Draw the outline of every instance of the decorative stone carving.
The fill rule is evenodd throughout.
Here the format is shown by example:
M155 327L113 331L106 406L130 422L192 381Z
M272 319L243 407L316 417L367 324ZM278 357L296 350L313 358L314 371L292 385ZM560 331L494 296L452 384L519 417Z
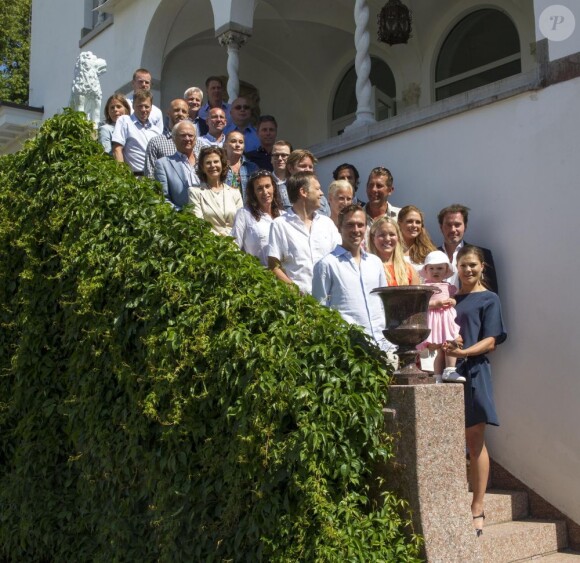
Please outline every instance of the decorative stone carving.
M230 30L221 34L218 38L220 45L225 47L229 47L233 44L239 50L246 42L249 36L243 33L236 31Z
M88 119L98 126L100 119L101 112L102 92L99 79L99 76L105 72L107 68L107 64L105 60L97 57L90 51L85 51L80 53L76 61L69 105L75 110L85 112Z
M238 97L239 87L239 50L246 42L249 36L248 35L237 31L230 30L221 34L218 38L219 43L227 48L228 57L227 64L228 81L227 86L228 98L231 103Z

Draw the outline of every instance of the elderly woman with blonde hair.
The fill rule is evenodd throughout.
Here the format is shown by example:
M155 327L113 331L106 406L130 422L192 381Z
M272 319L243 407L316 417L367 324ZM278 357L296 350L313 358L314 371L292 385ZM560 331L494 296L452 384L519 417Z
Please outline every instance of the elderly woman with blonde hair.
M349 181L343 179L334 181L329 185L328 192L328 204L329 202L331 212L330 217L338 228L338 220L340 211L352 203L354 195L354 191L352 186Z

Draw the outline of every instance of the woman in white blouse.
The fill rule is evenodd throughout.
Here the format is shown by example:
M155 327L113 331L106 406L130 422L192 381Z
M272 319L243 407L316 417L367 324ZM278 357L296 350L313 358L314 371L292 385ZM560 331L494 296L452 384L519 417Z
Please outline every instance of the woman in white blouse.
M250 176L246 189L246 205L236 213L232 234L239 247L246 252L258 258L263 265L267 267L267 251L270 227L273 219L284 213L279 196L276 182L272 173L266 170L260 170Z
M224 183L227 173L227 163L225 151L219 147L212 146L201 149L198 160L198 175L202 182L201 187L189 187L189 203L193 204L193 213L210 224L215 234L230 237L236 211L242 207L242 199L240 191Z

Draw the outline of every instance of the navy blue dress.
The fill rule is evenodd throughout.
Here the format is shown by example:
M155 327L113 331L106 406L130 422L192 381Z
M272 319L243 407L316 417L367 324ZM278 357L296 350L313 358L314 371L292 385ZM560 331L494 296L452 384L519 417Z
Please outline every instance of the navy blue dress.
M460 327L460 333L464 342L463 347L467 348L488 337L494 337L498 346L507 338L502 317L500 301L497 295L489 290L455 296L457 303L455 308L457 312L456 321ZM458 360L456 371L467 378L464 387L466 428L480 423L484 423L499 426L494 400L490 365L487 355L483 354Z

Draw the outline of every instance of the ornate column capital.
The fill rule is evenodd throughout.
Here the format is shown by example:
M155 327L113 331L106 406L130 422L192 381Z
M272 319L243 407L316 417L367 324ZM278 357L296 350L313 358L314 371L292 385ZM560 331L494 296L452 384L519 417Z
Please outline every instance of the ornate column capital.
M232 47L239 49L244 45L250 36L247 34L237 31L229 30L217 36L220 45L227 48Z

